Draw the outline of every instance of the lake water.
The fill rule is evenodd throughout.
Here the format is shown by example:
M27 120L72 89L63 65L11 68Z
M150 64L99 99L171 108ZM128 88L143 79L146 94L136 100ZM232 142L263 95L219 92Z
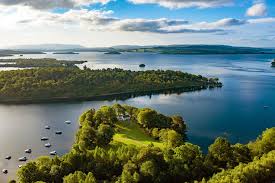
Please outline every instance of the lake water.
M125 69L140 70L138 66L142 63L146 64L146 69L166 69L179 70L214 77L219 77L224 84L223 88L178 94L145 96L133 98L122 101L92 101L73 103L39 104L31 105L0 105L0 169L9 169L9 175L0 174L0 182L7 182L8 179L13 178L19 164L18 157L26 156L31 159L41 155L48 155L50 151L56 150L60 156L61 155L68 152L74 140L75 133L78 128L77 120L81 113L90 108L98 108L103 105L110 105L116 102L141 107L151 107L165 114L171 115L176 114L182 115L188 124L188 137L190 142L200 145L205 152L208 145L212 143L216 136L227 136L233 143L238 142L245 143L256 138L261 132L267 128L275 126L275 69L271 68L271 60L275 55L172 55L144 54L130 53L118 55L106 55L102 53L82 53L78 55L54 55L50 53L46 55L26 55L27 58L50 57L61 59L80 60L86 60L89 62L84 64L93 69L108 68L112 68L116 67ZM44 148L44 142L39 141L42 136L50 137L49 142L52 144L52 148ZM23 153L26 148L31 148L34 152L30 155ZM54 134L56 130L60 130L64 133L59 136ZM45 130L44 125L50 125L52 130ZM71 120L73 124L68 125L63 122L67 120ZM8 161L4 159L7 155L11 155L12 159ZM265 109L264 106L271 106Z

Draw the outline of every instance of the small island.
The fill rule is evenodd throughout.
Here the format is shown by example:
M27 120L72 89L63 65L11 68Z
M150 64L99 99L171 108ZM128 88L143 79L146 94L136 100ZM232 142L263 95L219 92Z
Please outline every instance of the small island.
M80 53L74 52L55 52L52 54L78 54Z
M149 70L151 71L134 71L118 69L112 69L92 70L88 68L82 70L77 67L67 67L63 66L59 67L54 67L50 66L41 68L7 71L0 71L0 103L34 103L53 102L76 101L84 101L114 97L140 95L145 95L157 93L172 92L177 93L187 91L193 91L216 87L221 87L222 85L218 78L207 78L199 75L195 75L177 71Z
M275 67L275 60L274 58L271 64L272 67Z
M0 67L11 67L20 68L24 68L49 67L78 67L75 65L80 64L82 64L88 61L71 61L59 60L51 58L45 58L39 59L41 58L35 59L31 59L19 58L17 59L0 59Z
M15 55L7 54L0 54L0 57L10 57Z
M122 53L118 51L117 51L110 51L103 54L109 54L118 55Z
M141 68L145 68L147 66L144 64L140 64L139 67Z

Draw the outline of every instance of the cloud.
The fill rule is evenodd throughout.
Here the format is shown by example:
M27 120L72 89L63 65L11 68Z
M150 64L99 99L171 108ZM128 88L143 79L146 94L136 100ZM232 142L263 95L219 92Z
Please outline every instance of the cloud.
M17 24L12 26L15 27L54 27L66 27L73 26L92 31L103 32L111 32L115 31L124 32L132 32L155 33L161 34L196 33L207 34L214 33L220 35L231 33L233 28L244 25L249 24L270 23L275 22L275 18L264 18L244 20L232 18L221 19L213 22L190 22L186 20L161 18L157 19L144 19L140 18L126 19L118 18L113 16L113 11L78 9L72 9L64 13L63 14L45 11L41 11L27 7L18 7L11 10L7 9L1 15L0 11L0 19L3 20L2 27L10 27L4 24ZM14 12L11 14L6 12Z
M10 6L14 6L18 5L23 6L27 6L36 9L40 9L40 10L44 9L63 8L72 8L80 6L98 3L105 4L112 0L0 0L0 5Z
M275 23L275 17L269 17L267 18L262 18L250 19L249 18L248 23L254 24L265 23Z
M157 4L164 7L173 9L182 8L194 7L205 8L216 7L220 6L224 6L228 5L233 4L233 0L128 0L131 2L135 4Z
M188 21L182 20L170 20L163 18L159 19L123 19L115 21L109 28L112 30L126 31L129 32L142 32L161 33L171 33L174 31L169 31L169 29L164 29L172 26L183 25L188 24Z
M216 33L220 35L227 34L225 33L229 30L225 28L229 28L228 27L243 25L247 23L246 21L232 18L227 18L212 22L201 22L183 25L180 25L172 26L162 29L165 30L170 30L166 32L175 33L182 33L180 32L187 33Z
M47 24L50 25L56 24L57 25L63 24L74 25L80 25L92 31L112 31L135 32L160 33L160 34L177 33L207 33L222 32L222 29L216 28L222 24L223 24L223 27L230 26L233 21L235 25L238 20L232 21L234 20L226 21L231 23L215 23L211 24L203 23L199 26L199 24L193 24L188 21L184 20L170 19L163 18L155 19L141 19L137 18L133 19L123 19L117 18L112 16L112 11L89 10L85 9L80 10L70 10L64 14L60 14L47 12L41 12L37 14L31 18L21 19L17 21L18 24L35 25Z
M249 16L265 16L267 13L267 8L265 4L263 3L259 3L255 4L247 10L246 15Z
M236 26L243 25L247 23L245 20L243 20L232 18L226 18L213 22L207 23L209 22L202 22L197 24L204 27L212 28L211 27L213 28L218 27L227 27Z

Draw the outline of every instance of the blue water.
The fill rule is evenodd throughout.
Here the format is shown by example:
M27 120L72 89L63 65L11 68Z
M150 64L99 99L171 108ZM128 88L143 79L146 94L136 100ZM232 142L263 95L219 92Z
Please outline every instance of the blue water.
M141 107L151 107L162 113L170 115L177 114L183 116L188 126L188 137L190 142L200 145L205 152L208 145L212 143L217 136L224 136L231 140L232 143L240 142L245 143L256 138L265 129L275 126L275 69L270 67L271 61L275 55L173 55L143 54L131 53L119 55L105 55L102 53L82 53L78 55L54 55L49 53L46 55L27 55L23 57L50 57L62 59L79 60L86 60L89 62L84 64L93 69L108 68L119 68L135 70L141 70L138 66L142 63L146 64L146 69L168 69L185 71L210 77L219 77L224 84L223 88L178 94L145 96L133 98L122 101L92 101L73 103L22 105L0 105L0 169L6 168L10 171L8 175L0 175L0 182L4 182L9 178L14 177L18 163L17 159L22 156L25 156L24 150L28 148L33 148L33 153L29 158L31 159L41 155L48 155L49 151L56 150L60 155L68 152L74 140L75 133L78 128L77 119L81 113L90 108L97 108L103 105L108 105L116 102ZM48 136L53 146L49 149L45 148L43 143L39 140L43 136ZM63 130L63 135L57 137L54 133L55 130ZM14 158L9 161L3 159L6 155L10 155ZM45 124L54 127L49 131L44 129ZM74 122L70 125L65 125L64 120L70 120ZM269 106L266 110L263 106Z

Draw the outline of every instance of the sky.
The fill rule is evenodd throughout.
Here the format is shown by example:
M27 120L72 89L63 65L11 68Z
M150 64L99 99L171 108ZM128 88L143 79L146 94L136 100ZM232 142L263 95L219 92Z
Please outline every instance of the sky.
M15 45L46 44L77 44L89 47L96 47L120 45L159 45L182 44L218 44L238 46L267 47L275 47L275 0L0 0L0 48L4 48Z

